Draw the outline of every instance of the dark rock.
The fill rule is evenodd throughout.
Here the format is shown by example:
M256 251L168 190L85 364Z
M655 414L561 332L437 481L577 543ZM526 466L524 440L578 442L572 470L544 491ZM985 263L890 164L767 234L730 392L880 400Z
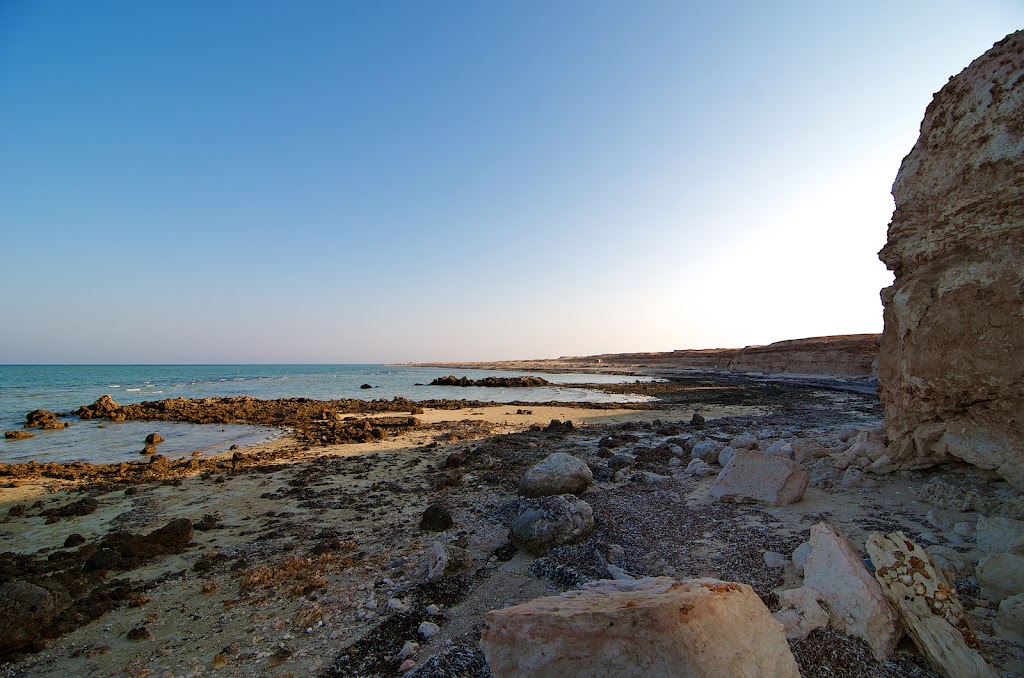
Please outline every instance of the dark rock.
M568 433L574 431L575 427L570 419L564 422L557 419L552 419L548 426L544 428L544 431L551 433Z
M572 495L558 495L523 501L523 510L512 522L510 528L510 539L518 548L536 555L541 555L560 545L574 543L586 538L594 529L593 511L589 504Z
M453 375L445 376L433 380L430 385L434 386L483 387L499 387L512 388L535 387L549 385L548 381L539 377L531 376L507 377L488 377L478 380L472 380L466 377L457 377Z
M42 409L38 409L27 414L25 428L39 428L43 430L48 430L65 428L68 424L61 422L58 418L58 414Z
M695 412L691 418L690 425L693 426L702 426L705 422L705 418L697 412Z
M461 466L465 464L464 457L460 453L456 452L449 455L448 456L445 461L445 468L456 468Z
M18 518L23 517L27 515L28 507L22 504L18 504L11 507L8 512L9 516Z
M610 459L609 457L607 464L609 469L615 471L627 468L635 464L636 460L633 456L624 454L614 454Z
M372 389L373 387L372 385L364 383L360 387L360 389Z
M64 548L72 548L80 545L85 543L86 539L82 535L77 533L73 533L67 537L64 543Z
M194 529L202 531L206 531L217 528L219 525L219 520L213 515L209 514L205 514L201 520L193 524Z
M453 526L454 522L449 512L444 506L435 503L431 505L425 510L420 523L420 528L426 531L437 532L446 530Z
M15 430L9 430L4 432L4 437L7 439L19 440L20 439L26 439L34 437L34 434L27 431Z
M145 443L148 445L156 445L163 442L165 440L159 433L155 433L155 432L148 435L145 439Z
M117 403L108 395L103 395L90 406L84 406L74 411L74 414L85 420L99 418L104 418L114 421L123 421L126 417L121 411L121 406Z
M94 512L98 506L98 501L92 497L86 497L77 501L58 508L53 508L42 511L40 515L59 519L65 517L89 515Z
M193 527L190 521L184 517L179 519L173 520L163 527L157 529L145 537L145 539L167 550L172 550L188 544L191 540L193 536Z
M4 610L0 618L0 655L28 647L39 635L42 629L59 611L56 601L48 590L26 581L18 580L0 585L0 609Z
M140 454L147 455L155 455L158 453L156 447L152 444L146 444L144 448L140 450Z
M126 635L127 639L132 640L148 640L152 638L150 631L144 626L140 626L129 630Z

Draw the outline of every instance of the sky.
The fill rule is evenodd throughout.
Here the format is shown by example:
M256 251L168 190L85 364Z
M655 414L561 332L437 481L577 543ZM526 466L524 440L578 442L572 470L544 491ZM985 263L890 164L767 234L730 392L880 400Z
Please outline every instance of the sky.
M1024 4L1017 1L699 2L648 0L364 1L0 0L0 363L358 363L513 359L752 345L799 337L882 331L880 292L893 278L877 258L893 208L890 190L902 159L911 150L932 93L1007 34L1024 26Z

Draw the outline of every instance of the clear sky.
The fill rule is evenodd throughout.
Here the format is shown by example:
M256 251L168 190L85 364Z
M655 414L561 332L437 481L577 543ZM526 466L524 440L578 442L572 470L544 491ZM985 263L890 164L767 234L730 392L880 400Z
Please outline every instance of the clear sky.
M881 331L879 292L892 278L877 258L893 206L889 190L933 93L999 39L1024 25L1024 4L1018 1L690 2L576 0L428 1L0 0L0 363L349 362L506 359L756 344L808 336Z

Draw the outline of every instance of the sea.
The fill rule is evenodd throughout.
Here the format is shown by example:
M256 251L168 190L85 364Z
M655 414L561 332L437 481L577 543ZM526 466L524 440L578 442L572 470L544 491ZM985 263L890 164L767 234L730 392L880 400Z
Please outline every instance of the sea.
M210 453L272 440L285 434L281 430L258 426L164 422L114 422L78 419L69 413L108 394L121 405L162 399L248 396L264 399L289 398L378 400L402 397L412 400L459 399L493 402L636 402L649 399L643 396L613 394L565 386L569 384L623 383L637 380L633 376L594 374L528 373L551 381L551 386L529 388L444 387L427 385L435 378L452 374L478 379L488 376L511 376L519 373L484 370L376 365L0 365L0 430L22 429L27 413L40 408L63 414L68 428L46 431L30 429L35 437L19 440L0 438L0 463L87 461L93 463L114 463L139 460L145 437L154 431L165 437L159 452L173 458L191 455L195 452Z

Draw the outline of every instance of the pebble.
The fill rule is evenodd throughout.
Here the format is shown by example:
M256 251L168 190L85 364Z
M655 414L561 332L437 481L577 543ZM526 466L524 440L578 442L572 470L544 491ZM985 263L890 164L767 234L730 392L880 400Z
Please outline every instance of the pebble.
M418 643L411 641L407 641L398 654L397 659L403 660L417 653L420 647Z
M439 606L435 604L432 604L426 607L426 611L429 615L433 616L437 616L441 614L441 610Z
M426 639L428 639L440 631L440 627L436 624L428 621L424 621L419 625L418 630L419 635Z

